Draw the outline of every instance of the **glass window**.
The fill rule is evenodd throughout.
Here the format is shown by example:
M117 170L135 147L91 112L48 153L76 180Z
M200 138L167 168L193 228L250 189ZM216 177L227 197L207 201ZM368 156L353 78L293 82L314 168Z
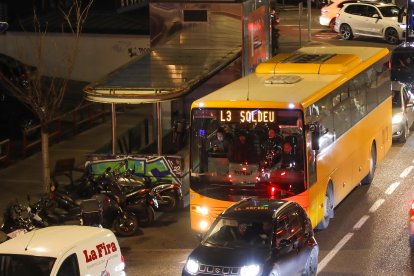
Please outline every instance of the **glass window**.
M264 196L269 195L269 182L277 183L277 188L271 196L282 198L300 193L304 190L305 175L304 162L305 148L303 128L303 112L299 110L277 109L192 109L191 135L191 184L193 189L207 196L219 196L222 200L238 201L242 195L255 196L259 195Z
M398 17L400 13L400 8L397 6L384 6L382 7L378 7L383 17Z
M378 10L374 7L370 6L366 6L366 15L364 16L373 17L375 15L379 15L379 14Z
M359 16L363 16L365 12L364 10L365 10L363 5L349 5L349 6L345 8L345 12L350 14Z
M350 112L352 116L352 124L356 124L360 120L367 114L366 103L366 94L368 81L366 81L364 77L367 74L363 73L350 81L349 89L350 95Z
M71 255L65 259L58 271L57 276L76 276L80 275L78 262L76 254L73 254Z
M318 122L321 127L321 137L319 143L320 150L322 150L331 144L334 140L334 132L332 110L332 99L331 94L323 98L312 105L307 109L307 122L312 123Z
M277 220L275 233L276 243L277 244L279 244L280 241L284 239L288 239L290 235L289 232L289 219L287 215L286 214L282 214Z
M53 267L56 258L46 257L40 257L28 255L16 255L10 254L8 255L4 254L0 254L0 274L3 276L49 276Z
M350 102L348 89L346 87L342 87L336 91L333 95L333 117L334 125L335 137L338 138L348 130L351 126Z
M395 108L401 108L402 106L401 93L402 92L398 91L393 90L392 93L392 107Z

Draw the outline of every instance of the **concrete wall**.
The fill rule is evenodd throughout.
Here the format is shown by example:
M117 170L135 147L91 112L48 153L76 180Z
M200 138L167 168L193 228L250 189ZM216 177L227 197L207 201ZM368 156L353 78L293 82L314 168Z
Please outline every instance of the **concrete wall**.
M80 81L91 82L101 79L107 74L130 61L135 56L149 49L150 41L149 37L145 36L83 34L79 44L79 51L73 72L69 79ZM11 56L20 60L25 63L39 67L40 73L49 76L60 77L64 77L68 67L68 61L74 45L74 37L68 34L60 34L52 33L45 36L42 43L44 52L44 58L40 59L37 58L38 46L41 40L39 35L34 33L16 32L8 32L5 34L0 35L0 52ZM39 60L43 61L44 67L40 61Z

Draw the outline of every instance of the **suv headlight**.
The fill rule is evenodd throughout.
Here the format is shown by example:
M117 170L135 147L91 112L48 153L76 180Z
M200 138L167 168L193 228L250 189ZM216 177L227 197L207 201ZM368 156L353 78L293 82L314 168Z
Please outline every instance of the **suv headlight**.
M261 269L260 265L254 264L250 264L252 265L249 265L241 267L240 274L240 276L259 276L261 273Z
M199 268L199 264L196 260L192 259L188 259L186 264L185 267L186 271L190 273L191 274L196 274L198 272Z

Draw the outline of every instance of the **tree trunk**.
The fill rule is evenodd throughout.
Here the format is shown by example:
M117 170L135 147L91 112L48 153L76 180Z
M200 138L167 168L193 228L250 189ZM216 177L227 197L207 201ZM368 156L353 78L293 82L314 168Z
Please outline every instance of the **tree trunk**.
M48 193L50 189L49 187L50 183L50 173L49 152L49 135L47 129L47 127L42 127L41 134L41 138L42 148L41 146L42 151L43 171L43 182L44 192Z

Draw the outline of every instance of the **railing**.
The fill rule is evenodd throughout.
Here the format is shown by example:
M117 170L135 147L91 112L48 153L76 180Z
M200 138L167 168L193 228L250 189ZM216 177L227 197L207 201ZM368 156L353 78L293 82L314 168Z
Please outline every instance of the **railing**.
M73 135L79 132L82 127L90 127L93 122L100 119L104 122L105 120L105 116L109 111L107 109L105 104L98 104L90 102L86 102L74 110L73 110L58 117L48 125L49 135L49 141L56 142L60 140L62 135L65 135L69 133ZM36 125L23 131L23 138L21 152L22 157L26 156L29 150L40 145L41 143L41 125ZM61 125L67 125L70 127L64 127Z
M117 4L117 11L119 12L130 11L128 10L139 8L148 5L150 1L148 0L118 0Z
M76 134L81 126L85 125L90 126L95 120L100 119L104 122L105 120L105 115L110 111L106 109L107 105L103 104L98 104L91 102L87 102L70 112L72 115L72 123L73 133Z
M38 125L33 127L25 129L23 132L23 137L21 153L22 157L26 157L28 150L41 144L41 125ZM48 124L48 129L49 137L49 141L51 141L55 139L55 137L58 142L60 139L62 130L61 129L61 123L60 119L57 119Z
M6 164L9 162L10 158L10 139L6 139L2 141L0 141L0 162L4 164Z

